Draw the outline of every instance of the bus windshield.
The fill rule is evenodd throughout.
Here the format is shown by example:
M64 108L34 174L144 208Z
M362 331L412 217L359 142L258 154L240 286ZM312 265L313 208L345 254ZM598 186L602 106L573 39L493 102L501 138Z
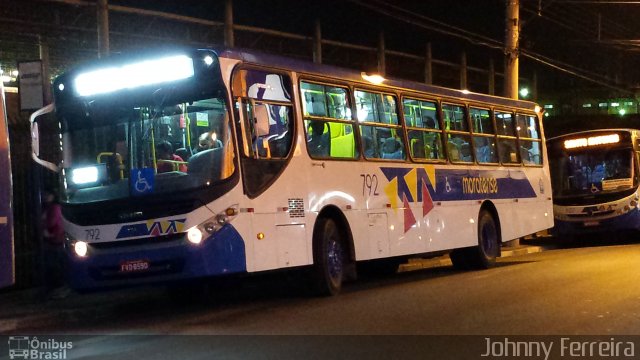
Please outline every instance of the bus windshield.
M618 148L609 150L601 149L550 157L550 163L553 193L554 197L566 197L588 195L592 195L603 192L608 193L627 190L634 186L634 177L633 154L631 150Z
M167 103L114 106L107 111L99 110L91 111L90 104L86 105L89 110L82 112L61 110L60 115L63 123L62 138L64 157L64 192L62 200L71 203L81 203L119 199L136 196L182 192L209 185L229 177L234 171L230 123L225 98L219 97Z

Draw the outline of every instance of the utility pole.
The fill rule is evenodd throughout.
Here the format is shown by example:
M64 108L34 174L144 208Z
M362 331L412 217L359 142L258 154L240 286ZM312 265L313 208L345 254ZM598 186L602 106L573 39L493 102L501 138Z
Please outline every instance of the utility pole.
M314 63L322 64L322 37L321 24L318 18L315 22L314 32L313 59Z
M378 44L378 50L377 57L378 63L377 70L379 75L384 76L386 75L385 49L385 39L384 32L380 31L379 35Z
M461 55L460 70L460 89L463 90L468 90L467 69L467 59L466 52L463 51Z
M505 23L506 27L505 46L505 60L504 83L504 96L509 98L518 99L518 77L519 65L518 61L519 31L519 4L520 0L507 0L506 11L506 19Z
M425 82L426 84L431 85L433 82L432 61L433 60L432 55L432 49L430 41L426 46L425 63L425 71L424 69Z
M98 58L107 57L109 54L109 27L108 0L97 0L97 26L98 48Z
M233 6L233 0L226 0L225 5L225 10L224 33L224 45L227 47L234 47L234 37Z

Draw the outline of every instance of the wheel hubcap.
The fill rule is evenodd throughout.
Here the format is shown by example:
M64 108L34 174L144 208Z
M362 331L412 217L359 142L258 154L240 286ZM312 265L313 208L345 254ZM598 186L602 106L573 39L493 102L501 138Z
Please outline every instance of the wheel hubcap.
M332 238L328 243L327 256L327 262L329 274L331 278L334 283L339 282L341 279L343 268L343 263L342 259L343 253L342 248L339 242Z
M495 228L489 225L490 224L485 224L482 228L482 233L481 231L482 239L482 244L486 254L491 255L496 254L497 243L496 239L497 237L496 233Z

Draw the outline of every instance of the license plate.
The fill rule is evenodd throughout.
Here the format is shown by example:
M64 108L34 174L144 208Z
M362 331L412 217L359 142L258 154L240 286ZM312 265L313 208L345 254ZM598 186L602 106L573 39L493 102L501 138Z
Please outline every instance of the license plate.
M585 223L584 221L584 226L587 227L594 226L598 226L600 224L599 221L586 221Z
M124 262L120 264L120 272L123 273L138 272L145 271L149 269L149 262L146 260L133 260L135 261L130 261Z

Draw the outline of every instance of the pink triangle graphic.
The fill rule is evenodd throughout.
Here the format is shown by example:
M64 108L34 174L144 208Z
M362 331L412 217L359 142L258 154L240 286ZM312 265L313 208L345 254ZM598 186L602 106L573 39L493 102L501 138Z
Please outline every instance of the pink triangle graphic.
M416 220L409 206L409 203L405 194L403 194L404 219L404 233L408 232L408 231L412 226L416 224Z
M424 180L422 180L422 186L423 208L423 217L425 217L434 207L433 201L429 192L426 184Z
M154 236L158 236L160 235L162 230L161 228L161 224L157 222L155 222L152 227L150 234L150 235Z

